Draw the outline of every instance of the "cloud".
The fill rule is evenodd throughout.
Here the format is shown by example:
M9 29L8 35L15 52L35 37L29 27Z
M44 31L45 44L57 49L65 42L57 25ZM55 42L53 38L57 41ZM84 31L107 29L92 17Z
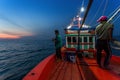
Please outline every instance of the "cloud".
M9 35L9 36L17 36L18 37L19 36L19 37L23 37L23 36L32 36L35 35L33 33L25 29L25 27L19 24L12 20L1 14L0 14L0 19L9 23L9 24L7 24L7 26L10 26L6 28L6 27L4 27L4 25L3 25L2 29L0 30L0 37L3 36L3 34L7 36ZM13 25L11 26L11 24ZM12 28L11 28L12 27Z
M0 19L9 23L10 25L11 23L14 27L23 29L27 31L29 30L27 29L23 26L24 25L19 24L16 22L8 18L7 16L0 14Z
M0 32L5 34L12 35L22 35L20 33L16 33L7 31L2 31Z
M13 32L7 31L4 31L0 32L0 39L16 39L20 38L33 36L33 34L26 32Z
M32 33L22 31L16 32L12 31L14 32L8 31L1 31L2 34L12 35L17 36L22 36L20 37L25 36L33 36L33 34L30 34Z

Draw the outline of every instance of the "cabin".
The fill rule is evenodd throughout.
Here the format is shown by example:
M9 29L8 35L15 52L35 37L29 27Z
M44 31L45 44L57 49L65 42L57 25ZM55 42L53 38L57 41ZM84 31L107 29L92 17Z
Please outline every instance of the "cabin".
M65 41L66 39L65 43L66 42L65 46L67 50L67 52L72 53L76 53L76 51L79 51L83 53L82 55L88 55L86 56L90 55L92 58L95 53L95 47L96 37L94 31L94 29L89 26L84 24L81 29L80 26L81 25L80 22L82 19L78 16L77 16L73 18L73 22L70 24L71 25L66 28L68 29L65 29Z
M78 33L76 31L73 31L73 32L69 32L65 34L65 38L66 38L66 48L74 48L77 49L78 48L78 42L80 43L80 47L79 48L80 48L80 50L86 51L90 49L95 49L95 34L91 34L92 33L86 32L84 31L84 32L80 32L80 36L78 37ZM79 41L78 41L78 38L79 38Z

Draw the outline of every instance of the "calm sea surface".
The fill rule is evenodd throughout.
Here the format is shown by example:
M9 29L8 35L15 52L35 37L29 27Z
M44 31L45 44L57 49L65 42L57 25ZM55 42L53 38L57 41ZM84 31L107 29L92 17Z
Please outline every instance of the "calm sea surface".
M0 80L21 80L25 75L26 74L42 60L46 57L53 53L54 51L54 45L51 40L2 40L4 41L0 41ZM120 50L118 50L112 49L113 53L116 55L120 55Z
M21 80L26 73L28 72L36 65L42 60L46 57L53 53L54 51L54 45L51 40L6 40L4 41L0 41L0 80Z

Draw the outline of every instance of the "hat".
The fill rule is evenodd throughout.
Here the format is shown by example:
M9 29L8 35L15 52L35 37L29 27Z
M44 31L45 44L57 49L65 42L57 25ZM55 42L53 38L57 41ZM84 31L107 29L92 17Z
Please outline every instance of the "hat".
M107 16L101 16L97 21L97 22L106 21L107 21Z

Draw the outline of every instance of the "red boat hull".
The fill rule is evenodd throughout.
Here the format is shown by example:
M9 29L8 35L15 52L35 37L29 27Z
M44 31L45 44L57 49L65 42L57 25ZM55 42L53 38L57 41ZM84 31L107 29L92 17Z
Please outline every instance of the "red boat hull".
M41 62L32 70L22 79L24 80L61 80L60 78L61 76L59 75L61 75L65 77L62 79L65 80L69 80L70 75L71 76L70 74L74 74L72 73L71 72L71 65L73 70L74 69L73 71L75 72L73 73L77 75L72 76L75 78L71 80L82 80L82 79L87 80L96 80L94 79L99 80L120 80L120 65L119 60L120 62L120 57L114 56L112 56L111 60L111 64L109 65L113 68L110 70L106 70L98 67L97 63L96 65L96 61L95 59L83 58L83 60L87 65L88 66L83 65L83 61L82 63L81 61L77 59L77 63L78 61L77 65L76 63L73 63L65 61L58 62L56 63L55 59L55 55L53 55L55 54L51 55L46 58ZM56 72L56 71L59 66L63 67L63 68L67 67L65 68L69 70L65 70L68 72L64 73L66 72L62 70L62 67L60 71L59 69L59 73ZM55 75L53 76L57 78L55 79L56 78L52 78L50 79L51 75L52 76ZM83 78L79 79L77 79L81 76ZM95 77L91 77L92 74ZM77 72L80 71L80 74ZM64 76L65 75L67 75L67 77ZM89 78L87 79L87 76ZM58 75L56 74L60 74ZM66 65L68 66L65 66Z

